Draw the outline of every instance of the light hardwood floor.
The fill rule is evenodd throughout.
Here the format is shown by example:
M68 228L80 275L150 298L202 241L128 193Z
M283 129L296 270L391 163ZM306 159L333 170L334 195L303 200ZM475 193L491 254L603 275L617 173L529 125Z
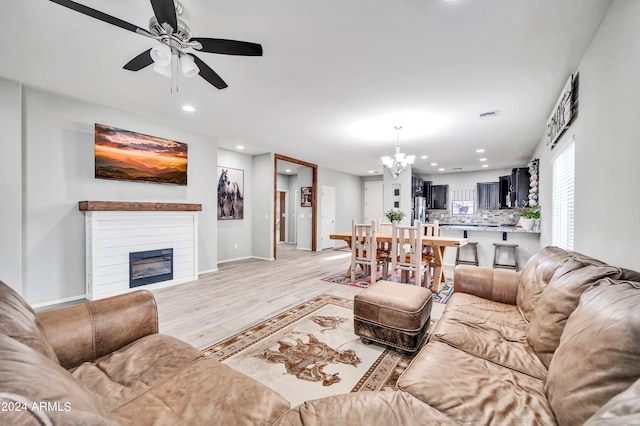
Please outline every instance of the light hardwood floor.
M160 333L174 336L191 344L199 349L203 349L286 310L319 295L328 294L352 299L362 288L331 283L321 279L335 273L345 271L350 263L350 251L329 249L318 252L298 250L292 245L278 245L278 259L274 261L251 259L219 264L219 271L201 276L197 281L152 291L158 303ZM434 304L431 317L437 320L440 316L444 305Z
M274 261L251 259L218 264L219 271L201 276L197 281L152 291L158 303L160 332L177 337L201 349L222 340L305 301L322 294L328 294L351 299L361 288L321 281L324 277L346 270L350 262L350 251L332 249L315 252L297 250L294 245L278 244L278 259Z

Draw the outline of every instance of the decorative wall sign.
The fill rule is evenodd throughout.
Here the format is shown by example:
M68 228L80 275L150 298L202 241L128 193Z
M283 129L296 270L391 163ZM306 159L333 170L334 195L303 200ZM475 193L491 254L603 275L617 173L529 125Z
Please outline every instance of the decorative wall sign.
M96 123L94 135L95 163L95 177L98 178L175 184L180 185L187 185L187 174L188 148L187 144L134 132Z
M217 188L217 216L218 220L243 219L244 215L244 171L242 170L229 168L218 166L217 171L219 176Z
M545 138L547 149L553 149L559 137L569 126L573 118L577 112L577 83L578 75L575 76L571 75L564 88L556 104L548 121Z
M301 207L311 207L312 205L312 187L302 187L301 190Z

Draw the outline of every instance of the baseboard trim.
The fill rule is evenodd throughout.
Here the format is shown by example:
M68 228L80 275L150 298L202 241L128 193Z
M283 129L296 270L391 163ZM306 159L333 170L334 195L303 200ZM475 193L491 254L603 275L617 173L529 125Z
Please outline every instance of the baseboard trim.
M251 259L255 257L251 256L243 256L245 257L234 258L232 259L218 260L218 264L226 263L231 262L242 260ZM216 268L216 272L218 269L219 268Z
M82 294L84 295L81 295L50 301L32 304L29 305L34 309L37 309L50 306L52 305L63 304L73 302L78 300L82 300L86 299L86 294Z

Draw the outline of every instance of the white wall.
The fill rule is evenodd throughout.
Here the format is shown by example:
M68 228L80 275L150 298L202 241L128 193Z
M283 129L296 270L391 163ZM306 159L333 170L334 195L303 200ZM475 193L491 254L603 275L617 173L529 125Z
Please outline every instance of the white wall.
M574 249L615 265L640 270L640 257L637 237L640 233L638 214L640 210L640 144L638 140L640 133L640 121L637 116L640 109L640 25L640 2L633 0L617 0L612 2L608 13L579 66L579 112L571 126L553 151L548 152L542 140L535 155L540 158L540 192L543 217L551 217L551 176L552 160L575 134L576 144L575 231ZM541 241L546 245L551 243L551 226L544 226ZM556 89L559 95L562 88L563 80Z
M22 205L23 201L22 192L22 147L21 136L22 110L21 87L19 83L0 78L0 129L2 129L2 138L0 142L0 156L2 163L0 170L0 279L18 292L22 292Z
M312 250L312 207L303 207L299 205L297 211L296 224L297 222L297 233L296 237L297 241L297 248L304 250ZM300 192L302 187L311 187L313 183L313 169L310 167L300 167L298 170L297 177L298 189ZM316 193L316 202L320 202L320 197ZM317 212L321 211L318 206Z
M274 158L272 154L257 155L252 157L253 171L253 177L251 181L253 186L253 207L251 227L253 237L252 242L252 252L254 257L272 260L273 256L274 229L273 225L274 203Z
M216 139L192 133L149 118L35 89L24 87L23 92L21 153L15 152L2 162L23 164L22 180L20 184L23 195L23 204L11 206L22 213L22 261L23 267L22 294L31 304L37 304L83 297L85 293L85 263L84 214L78 210L78 202L84 200L178 202L201 203L204 207L199 219L199 262L201 270L215 270L217 262L217 238L215 206L216 170L211 165L216 163ZM96 122L187 143L189 147L188 187L136 182L113 181L94 178L94 126ZM0 102L6 109L8 104L4 97Z
M351 223L352 219L361 220L363 213L362 209L364 192L362 189L363 184L360 177L347 174L330 169L320 167L318 171L319 189L324 185L336 188L336 219L335 228L336 232L343 232L351 230ZM322 221L318 217L318 229L317 242L321 241L322 231ZM320 215L322 205L318 209L318 215ZM322 198L318 197L320 204Z
M411 225L411 175L412 177L411 166L401 173L395 180L385 168L383 175L384 182L383 186L384 196L383 194L384 203L384 209L385 211L394 207L394 202L400 200L399 208L406 214L400 224L405 225ZM395 190L399 185L400 193L399 197L395 196Z
M254 195L252 182L253 180L253 164L252 157L249 155L222 149L218 149L217 154L218 159L217 166L228 168L240 169L244 171L244 180L243 184L244 190L243 198L244 202L244 218L233 220L221 220L217 221L217 230L218 234L217 243L218 261L220 262L246 258L251 257L253 248L252 228L253 216L254 212L252 208Z

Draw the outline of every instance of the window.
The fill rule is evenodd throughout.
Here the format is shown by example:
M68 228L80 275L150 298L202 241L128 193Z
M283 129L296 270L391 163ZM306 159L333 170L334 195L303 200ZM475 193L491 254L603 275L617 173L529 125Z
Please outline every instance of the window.
M552 209L552 244L564 249L573 250L574 228L574 186L575 164L575 142L571 142L553 161Z
M474 213L475 190L452 190L452 215L473 215Z

